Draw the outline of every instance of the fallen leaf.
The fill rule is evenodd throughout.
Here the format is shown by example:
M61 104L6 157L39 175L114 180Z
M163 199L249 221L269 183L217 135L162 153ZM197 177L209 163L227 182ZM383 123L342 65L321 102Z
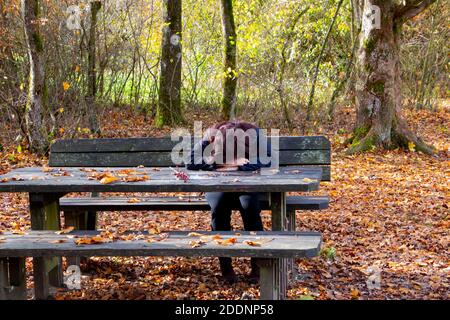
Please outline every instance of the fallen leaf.
M358 299L360 297L360 293L358 289L354 288L356 289L352 289L351 291L351 295L352 299Z
M201 292L205 293L209 291L205 284L203 283L201 283L198 288L200 292Z
M150 227L148 231L150 235L151 234L156 235L161 233L158 227L154 226L155 227Z
M132 198L128 200L128 203L139 203L142 201L140 199L136 198Z
M62 239L59 239L51 241L51 243L63 243L67 240Z
M193 241L189 241L189 245L193 248L201 247L202 246L206 244L207 243L201 240L195 240Z
M63 90L65 91L69 90L70 86L71 85L67 82L63 82Z
M243 242L245 244L249 246L258 247L262 246L261 245L261 243L257 241L253 241L247 240Z
M122 181L127 182L140 182L149 180L149 176L145 175L140 177L138 176L129 176L122 179Z
M19 230L12 230L11 233L17 235L26 235L27 233L25 231Z
M120 180L116 177L112 176L109 176L102 178L100 181L101 184L110 184L114 182Z
M196 232L192 232L188 234L188 237L200 237L205 235Z
M75 228L73 226L69 226L71 227L68 227L64 229L57 231L55 233L60 235L61 234L66 234L72 232Z
M216 244L223 246L226 246L233 245L237 242L237 238L235 237L231 237L233 238L223 239L215 239Z

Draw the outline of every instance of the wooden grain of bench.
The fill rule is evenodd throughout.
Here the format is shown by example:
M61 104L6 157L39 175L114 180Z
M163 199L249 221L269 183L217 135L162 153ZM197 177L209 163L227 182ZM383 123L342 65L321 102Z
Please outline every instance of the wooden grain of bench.
M261 269L260 278L260 298L266 300L277 300L282 298L280 272L282 258L310 258L318 255L321 244L321 234L314 232L258 232L254 233L244 232L198 232L205 236L220 235L223 240L234 237L238 240L235 244L227 246L220 245L211 240L199 247L194 248L189 242L198 238L189 236L189 232L168 232L164 240L151 242L146 239L127 241L121 240L105 243L86 245L75 245L75 240L84 237L91 237L100 233L95 231L82 231L72 232L69 239L68 234L57 234L53 231L30 231L23 235L5 233L0 244L0 271L4 269L17 270L12 266L8 265L19 258L32 257L36 259L50 257L108 256L171 256L194 257L213 257L217 256L230 257L250 257L257 258ZM1 276L0 281L0 299L4 299L9 291L14 287L15 275L7 272L0 272ZM246 245L246 241L259 242L259 246ZM144 231L135 233L148 236Z

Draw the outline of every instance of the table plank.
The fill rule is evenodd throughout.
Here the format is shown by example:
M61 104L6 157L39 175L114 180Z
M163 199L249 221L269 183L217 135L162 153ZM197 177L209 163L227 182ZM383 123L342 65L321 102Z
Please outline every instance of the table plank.
M230 192L285 192L294 191L305 192L318 190L322 174L322 167L309 168L301 167L283 167L277 172L270 171L271 175L266 175L256 172L229 172L225 173L198 171L190 171L183 168L179 170L187 173L191 178L186 182L176 179L171 168L136 168L137 171L144 173L151 178L147 181L128 183L119 181L111 184L102 184L96 180L89 180L90 172L85 172L86 168L52 168L52 172L43 172L41 168L20 168L0 177L0 185L0 192L21 192L54 193L85 192L211 192L215 191ZM90 168L98 172L108 171L115 174L119 170L131 168ZM67 172L67 176L60 175Z
M168 232L168 237L161 241L149 242L145 240L126 241L122 240L113 242L89 245L75 245L75 240L64 234L60 235L50 231L31 231L25 235L13 235L7 232L2 236L6 239L0 243L0 257L20 257L25 256L29 257L80 256L191 256L197 257L201 256L214 257L218 256L231 257L247 257L266 258L289 257L313 257L317 255L322 241L320 233L314 232L257 232L253 234L246 232L239 232L237 236L235 232L199 232L207 235L218 234L224 239L236 236L237 240L235 244L227 246L219 245L212 241L208 242L202 246L193 248L189 242L200 238L196 237L189 237L188 232L182 231ZM100 234L95 231L72 232L70 236L76 235L81 236L92 236ZM262 241L261 246L249 246L243 242L248 241ZM55 243L60 240L65 240L61 243Z

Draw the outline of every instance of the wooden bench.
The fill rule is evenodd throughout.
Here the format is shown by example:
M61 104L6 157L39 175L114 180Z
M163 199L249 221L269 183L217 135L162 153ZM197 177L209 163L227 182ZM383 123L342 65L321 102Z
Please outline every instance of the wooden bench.
M168 137L158 138L99 139L60 140L52 145L49 161L49 167L135 167L139 166L152 167L174 167L171 157L172 148L179 142L174 142ZM178 210L182 211L209 210L209 207L204 199L181 199L177 197L169 197L161 198L153 197L139 198L139 203L129 203L129 198L107 198L85 197L81 198L61 198L60 206L65 215L67 224L86 230L94 230L96 223L96 211L131 211L135 210L150 211L171 211ZM279 138L280 166L321 166L323 171L322 181L330 181L330 173L331 153L329 140L322 136L291 137L285 136ZM304 196L289 196L287 200L287 218L289 230L295 231L295 210L322 210L328 207L329 199L325 196L314 197ZM267 199L262 199L262 209L269 209L269 203Z
M198 247L193 247L191 241L202 238L189 236L189 232L170 232L165 235L152 235L164 240L149 242L150 235L143 233L138 233L145 238L130 241L120 240L105 243L85 245L77 245L75 241L83 237L91 237L100 233L95 231L82 231L72 232L69 239L68 234L57 234L53 231L30 231L24 235L5 233L0 246L0 299L12 298L6 294L14 289L15 283L15 274L5 269L17 272L8 262L18 260L10 258L18 258L31 257L35 258L58 257L100 256L161 256L214 257L218 256L231 257L248 257L259 258L258 263L261 269L260 284L260 298L267 300L276 300L281 298L280 285L280 258L307 258L316 256L320 250L321 238L320 233L310 232L259 232L255 233L243 232L237 234L233 232L200 232L204 236L220 235L221 239L236 238L236 243L226 246L215 243L212 239ZM245 241L260 242L259 246L250 245Z

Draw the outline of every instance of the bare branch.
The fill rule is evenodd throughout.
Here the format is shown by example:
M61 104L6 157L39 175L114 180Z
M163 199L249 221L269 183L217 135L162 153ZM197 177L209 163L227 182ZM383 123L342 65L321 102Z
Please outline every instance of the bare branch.
M398 22L402 23L416 16L425 10L437 0L418 0L416 1L406 1L405 5L401 6L396 10L395 19Z

